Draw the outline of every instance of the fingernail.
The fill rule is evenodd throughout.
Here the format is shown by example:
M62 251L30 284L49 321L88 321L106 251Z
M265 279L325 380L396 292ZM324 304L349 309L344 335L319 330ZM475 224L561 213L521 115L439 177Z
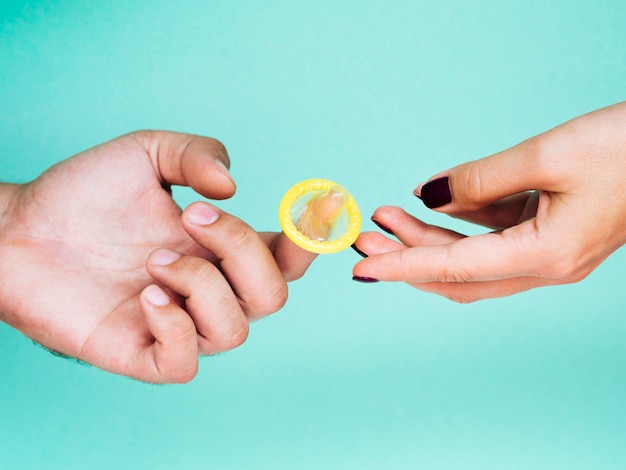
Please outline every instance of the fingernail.
M418 193L418 189L415 189L412 194L419 199L422 200L422 198L419 192Z
M216 157L215 162L215 163L219 170L230 179L233 180L232 175L231 175L229 170L225 164L221 159L217 158Z
M367 254L362 251L354 244L352 244L351 247L355 252L364 258L367 258L368 256Z
M440 207L451 202L452 200L448 177L441 177L424 184L421 190L421 198L425 206L432 209Z
M170 299L164 291L155 285L149 285L144 291L144 295L147 300L153 305L162 307L167 305L170 303Z
M352 279L355 281L363 283L374 283L379 282L379 280L374 278L368 277L357 276L353 276Z
M150 264L158 266L166 266L171 264L180 259L181 255L178 253L168 249L159 249L152 253L149 259Z
M393 235L393 232L385 226L372 217L371 219L374 224L375 224L382 230L389 234Z
M190 206L187 210L187 217L188 221L196 225L209 225L215 222L218 218L219 214L215 208L207 204L203 203L197 203Z

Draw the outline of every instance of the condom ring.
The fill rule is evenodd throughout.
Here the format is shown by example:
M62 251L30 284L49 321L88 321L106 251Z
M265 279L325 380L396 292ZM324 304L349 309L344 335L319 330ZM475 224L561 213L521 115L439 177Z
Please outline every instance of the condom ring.
M295 185L286 192L280 203L278 216L282 230L291 241L298 246L308 251L320 254L336 253L352 245L359 235L361 227L361 216L357 203L344 187L332 181L324 179L308 179Z

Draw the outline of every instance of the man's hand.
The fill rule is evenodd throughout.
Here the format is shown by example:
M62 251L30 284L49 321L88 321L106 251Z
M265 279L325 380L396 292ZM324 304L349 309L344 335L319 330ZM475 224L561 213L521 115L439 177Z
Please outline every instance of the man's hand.
M231 198L236 188L228 172L229 158L223 145L214 139L177 133L145 131L128 134L57 164L28 185L0 185L0 318L46 347L112 372L151 382L188 382L197 372L199 355L213 354L236 347L246 340L249 322L281 309L287 298L286 280L296 279L303 274L316 256L294 246L281 233L257 233L242 221L205 202L194 203L182 213L171 197L170 185L186 185L209 199Z

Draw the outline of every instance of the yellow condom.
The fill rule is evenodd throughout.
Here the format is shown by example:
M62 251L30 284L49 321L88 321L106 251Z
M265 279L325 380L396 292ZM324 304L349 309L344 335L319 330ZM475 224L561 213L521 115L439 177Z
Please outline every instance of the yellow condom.
M344 187L327 179L308 179L297 184L287 191L282 200L279 207L279 221L282 229L289 239L298 246L308 251L323 254L338 252L350 246L358 237L361 226L361 216L357 203Z

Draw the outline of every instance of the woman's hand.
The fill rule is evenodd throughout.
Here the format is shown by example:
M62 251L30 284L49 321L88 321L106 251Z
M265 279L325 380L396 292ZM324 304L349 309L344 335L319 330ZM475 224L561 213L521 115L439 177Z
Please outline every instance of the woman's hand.
M626 178L626 103L620 103L577 118L498 154L458 166L435 176L414 190L426 206L440 212L494 229L491 233L469 237L424 223L395 207L381 207L372 218L397 237L398 242L373 232L362 234L354 245L369 257L354 266L353 274L357 280L404 281L419 289L440 294L461 303L508 295L536 287L577 282L584 278L612 253L626 242L626 193L623 189Z

